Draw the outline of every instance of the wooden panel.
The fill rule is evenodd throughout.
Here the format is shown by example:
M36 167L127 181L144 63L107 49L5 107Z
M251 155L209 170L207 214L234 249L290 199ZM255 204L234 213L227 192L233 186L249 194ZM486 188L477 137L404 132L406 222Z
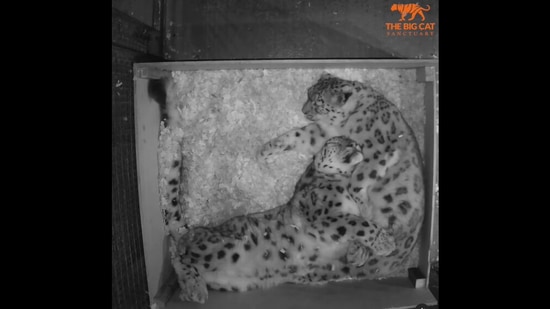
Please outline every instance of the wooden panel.
M431 255L431 248L434 232L433 225L435 212L434 211L434 201L433 197L435 184L435 173L436 169L435 162L436 153L435 126L435 122L436 90L434 82L426 82L424 96L426 116L424 161L425 163L424 169L425 175L425 190L426 205L424 218L421 235L419 262L419 267L422 272L427 278L427 284L429 284ZM435 71L430 69L428 72L432 72L435 76ZM427 80L434 80L430 76Z
M349 68L418 68L428 66L434 66L438 63L437 60L411 60L389 59L380 60L374 59L368 59L352 60L343 59L339 60L262 60L240 61L196 61L174 62L144 63L137 63L135 66L135 72L145 72L146 70L158 72L158 70L171 71L217 70L242 69L286 69L290 68L299 69L310 69ZM139 78L150 78L146 76L135 76ZM154 79L159 77L150 77Z
M159 69L155 67L148 67L140 66L140 65L135 67L134 71L134 75L136 78L149 79L159 79L163 77L167 77L171 75L171 72L167 70L163 69Z
M158 178L158 164L157 156L160 112L157 103L149 99L147 92L147 85L148 81L145 79L138 79L134 81L135 99L136 154L138 173L139 199L142 228L143 241L145 254L145 262L147 273L149 296L151 300L158 288L158 284L163 263L163 255L164 225L161 214Z
M199 308L203 309L218 308L232 309L237 308L242 309L251 308L273 309L288 308L304 308L327 309L341 308L352 309L389 309L410 308L420 304L433 305L438 303L428 289L424 288L416 289L412 288L407 278L392 278L383 280L371 281L367 280L348 282L329 283L325 285L317 286L286 284L265 290L257 290L244 293L237 293L209 291L209 298L205 304L185 302L180 301L177 295L179 291L173 296L166 309L172 309L184 308L188 309Z

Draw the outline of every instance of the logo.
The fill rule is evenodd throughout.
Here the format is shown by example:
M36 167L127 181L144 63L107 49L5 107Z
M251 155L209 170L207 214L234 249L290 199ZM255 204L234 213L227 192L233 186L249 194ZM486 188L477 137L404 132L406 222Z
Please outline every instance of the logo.
M390 11L399 13L400 15L398 22L389 23L385 23L386 26L387 36L396 37L402 36L405 37L417 36L426 37L433 37L435 32L435 22L426 22L426 17L424 13L431 11L430 5L423 6L417 3L401 4L393 3L390 8ZM420 20L420 23L414 21L418 19L419 16Z
M397 11L401 14L401 19L398 21L405 21L405 17L409 14L411 15L410 19L407 20L410 21L414 20L417 15L421 17L423 22L425 20L424 11L430 11L431 7L427 4L427 8L423 8L418 4L393 4L390 9L392 12Z

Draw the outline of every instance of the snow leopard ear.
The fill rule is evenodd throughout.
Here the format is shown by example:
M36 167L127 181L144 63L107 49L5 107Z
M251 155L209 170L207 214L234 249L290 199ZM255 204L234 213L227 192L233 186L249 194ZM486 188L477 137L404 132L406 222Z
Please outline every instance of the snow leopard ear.
M319 80L327 79L332 78L336 77L335 76L327 72L323 72L320 77Z
M350 165L355 165L363 161L364 158L362 153L361 152L357 152L353 154L350 160Z
M353 88L350 86L345 86L340 89L340 91L335 91L334 99L337 106L343 106L348 100L353 93Z

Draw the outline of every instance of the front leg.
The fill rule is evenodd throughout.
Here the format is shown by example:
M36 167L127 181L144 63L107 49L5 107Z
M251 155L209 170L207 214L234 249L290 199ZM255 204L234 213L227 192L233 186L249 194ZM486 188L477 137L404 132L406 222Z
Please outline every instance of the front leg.
M318 152L328 138L332 137L316 123L313 123L301 128L291 130L276 138L264 144L259 151L259 159L264 160L269 160L275 155L279 154L285 151L294 150L307 155L311 156Z
M179 296L181 300L186 301L190 301L197 302L202 304L206 301L208 297L208 293L206 283L204 279L199 272L199 270L194 265L183 262L178 258L175 258L173 261L174 268L178 277L178 281L181 291Z

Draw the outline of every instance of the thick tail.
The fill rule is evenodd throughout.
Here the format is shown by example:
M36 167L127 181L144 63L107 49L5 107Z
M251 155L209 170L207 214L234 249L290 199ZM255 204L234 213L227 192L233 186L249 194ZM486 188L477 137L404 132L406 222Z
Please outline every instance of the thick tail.
M167 88L170 81L166 78L162 78L160 79L150 79L148 85L148 93L149 97L158 103L160 107L161 115L161 121L165 122L168 120L167 99Z
M181 118L179 115L177 107L178 102L176 82L170 77L158 79L151 79L148 83L148 96L159 104L160 112L160 120L165 124L161 126L159 141L159 182L165 185L161 185L161 208L166 230L176 239L186 230L181 201L181 184L184 180L182 176L182 172L183 166L181 148L181 136L179 127Z

